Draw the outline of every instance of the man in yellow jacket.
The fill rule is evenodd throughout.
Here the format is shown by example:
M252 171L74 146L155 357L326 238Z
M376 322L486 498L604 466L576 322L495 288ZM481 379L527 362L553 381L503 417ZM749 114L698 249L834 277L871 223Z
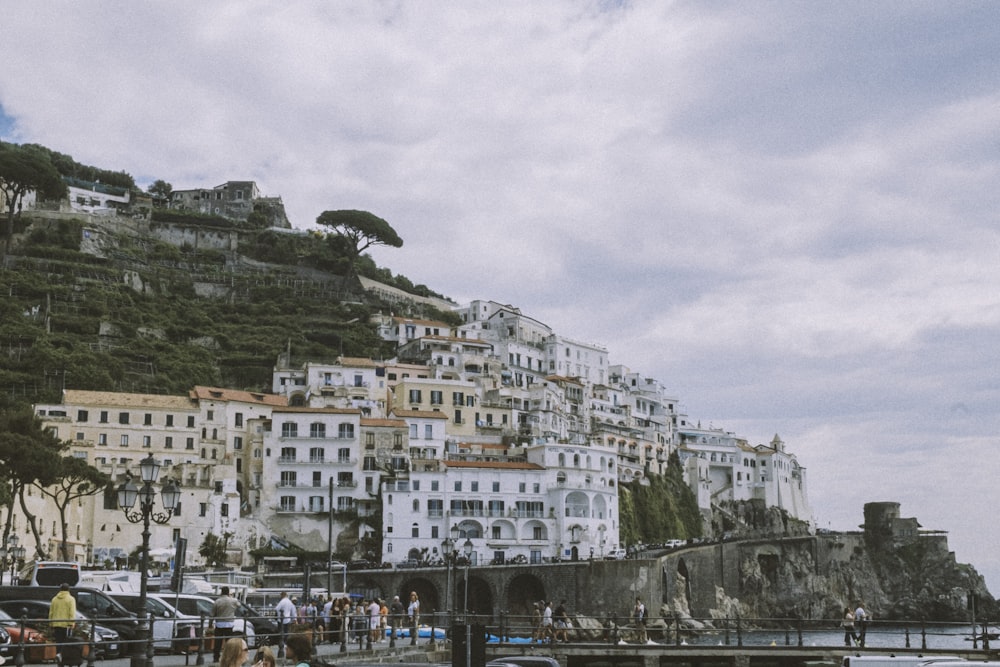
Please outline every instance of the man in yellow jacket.
M62 650L60 645L65 644L75 626L76 616L76 600L70 593L68 584L62 584L58 593L52 598L48 616L53 632L58 652Z

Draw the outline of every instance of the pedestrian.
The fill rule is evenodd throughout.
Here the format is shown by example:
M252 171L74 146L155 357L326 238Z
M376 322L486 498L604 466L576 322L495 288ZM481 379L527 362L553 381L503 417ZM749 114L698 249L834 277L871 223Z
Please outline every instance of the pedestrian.
M549 600L546 604L542 614L542 643L547 642L552 643L553 633L552 627L553 619L552 603Z
M285 648L286 654L286 658L291 662L295 663L295 667L310 667L310 662L312 655L312 646L310 640L304 633L297 632L290 635L287 640Z
M854 631L855 627L854 623L855 619L854 614L850 608L845 608L842 623L844 631L844 642L845 646L851 646L852 642L856 642L857 638Z
M411 643L415 643L417 636L417 629L419 625L419 614L420 604L418 596L416 592L412 591L410 595L410 600L407 610L409 618L409 623L411 630Z
M554 641L559 643L560 639L564 643L568 643L568 637L569 621L564 600L562 600L553 612L554 630Z
M390 629L392 638L396 638L401 637L400 630L403 626L404 608L398 595L395 595L391 603L389 611L391 627Z
M57 645L58 661L61 665L61 654L75 626L76 612L76 600L70 593L68 584L63 583L55 596L51 599L48 617L53 631L54 639Z
M854 618L857 631L857 642L860 647L864 647L866 639L867 626L872 616L864 609L862 601L859 601L854 612Z
M369 617L369 640L374 643L378 641L378 631L380 620L380 613L381 607L376 598L373 598L367 609Z
M216 663L220 662L220 654L224 644L233 634L236 614L239 608L238 603L230 594L229 586L222 586L219 597L213 603L211 615L210 627L214 627L213 658Z
M217 638L216 641L216 646L220 646L221 659L216 660L220 667L241 667L246 663L248 656L248 647L246 641L241 637L230 637L224 642Z
M533 605L531 619L532 635L531 642L534 643L542 638L542 621L541 606L539 602L535 602Z
M254 667L276 667L276 659L273 652L269 646L260 647L255 656Z
M380 617L379 626L379 641L383 641L385 638L388 625L388 617L389 609L384 599L379 599L380 608L379 613Z
M279 657L284 656L283 652L292 622L296 615L296 610L293 602L288 598L287 593L283 591L280 596L279 602L274 606L279 628Z
M646 609L644 604L642 603L641 598L637 597L633 611L633 615L636 627L638 641L643 644L647 643L648 639L646 628Z

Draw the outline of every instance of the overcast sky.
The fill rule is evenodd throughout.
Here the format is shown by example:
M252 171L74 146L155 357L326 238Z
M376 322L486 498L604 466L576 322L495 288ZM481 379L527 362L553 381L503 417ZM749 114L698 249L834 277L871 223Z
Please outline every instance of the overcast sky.
M4 141L41 143L87 164L130 172L142 186L160 177L179 190L253 178L265 194L282 196L294 227L310 228L324 209L366 209L390 221L406 245L374 252L376 262L459 301L482 297L512 304L566 335L607 345L611 360L660 379L693 417L762 443L779 433L807 470L818 526L851 530L861 523L864 502L896 500L926 528L947 530L958 561L973 563L1000 594L998 335L1000 331L1000 2L508 2L110 2L5 1L0 37L0 132Z

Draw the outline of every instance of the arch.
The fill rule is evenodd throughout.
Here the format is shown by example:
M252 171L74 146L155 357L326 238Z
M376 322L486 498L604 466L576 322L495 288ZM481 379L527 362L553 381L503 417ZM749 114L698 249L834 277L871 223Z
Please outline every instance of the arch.
M304 393L296 392L290 396L289 401L289 406L296 407L303 407L307 406L307 401L306 397Z
M511 619L518 618L527 619L531 617L533 605L538 602L547 598L544 583L536 576L532 574L519 574L511 579L506 590L506 599Z
M465 576L468 570L459 570L456 588L456 609L464 609L465 601L468 600L468 611L478 616L483 616L487 618L492 618L494 613L494 594L487 581L471 573L467 582ZM468 584L468 594L466 599L466 586Z
M593 500L593 518L602 519L608 518L608 510L606 498L602 495L597 495Z
M484 537L482 524L480 522L470 519L466 519L457 524L459 529L459 537L463 540L467 538L480 538Z
M586 518L590 516L590 503L588 498L585 493L578 491L574 491L566 495L564 507L564 516L571 517Z
M521 530L520 539L524 541L539 540L548 540L548 532L546 524L539 520L529 520L522 525ZM541 530L536 531L536 527Z
M491 528L494 531L499 528L499 537L493 531L490 536L494 539L512 540L516 538L516 528L513 522L505 519L501 519L493 521Z
M408 603L410 592L416 592L420 603L420 616L424 617L437 611L443 610L439 593L436 585L428 579L423 577L415 577L403 581L399 589L391 593L390 597L398 595L405 609Z

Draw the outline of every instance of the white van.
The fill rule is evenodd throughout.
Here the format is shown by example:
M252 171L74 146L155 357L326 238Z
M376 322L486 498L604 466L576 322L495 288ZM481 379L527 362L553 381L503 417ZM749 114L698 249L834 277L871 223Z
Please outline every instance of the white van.
M60 586L64 583L72 587L78 586L81 578L80 565L75 562L45 561L31 561L23 566L19 572L17 584L21 586Z

